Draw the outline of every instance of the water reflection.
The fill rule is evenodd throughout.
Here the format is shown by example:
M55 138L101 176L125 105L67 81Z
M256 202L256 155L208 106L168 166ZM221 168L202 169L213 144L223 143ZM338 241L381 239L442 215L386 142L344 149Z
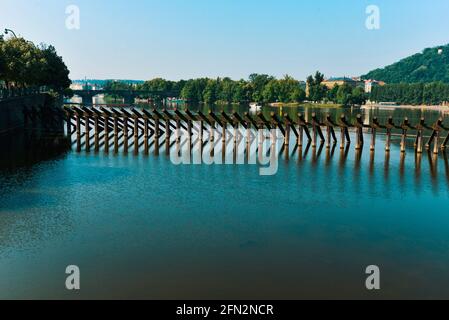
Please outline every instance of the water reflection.
M295 140L286 145L283 138L267 131L251 132L245 136L230 127L225 140L216 132L192 139L178 133L171 139L161 134L159 141L150 140L143 154L126 154L124 136L117 136L117 140L100 147L98 152L74 152L78 146L75 138L72 152L53 155L49 144L36 143L30 154L48 154L24 167L18 166L28 151L21 151L14 161L2 153L2 163L16 163L14 170L0 170L0 226L2 233L0 244L0 297L43 298L70 298L57 276L67 264L75 262L83 266L90 291L80 292L80 298L249 298L370 298L359 281L364 266L375 263L389 269L386 278L390 290L379 293L383 297L449 297L448 278L449 218L438 210L447 204L449 176L447 150L437 155L432 152L415 153L411 142L406 145L406 152L401 152L400 138L393 137L389 152L385 152L385 136L377 136L374 150L366 146L355 151L355 132L349 132L344 145L323 143L298 145ZM278 173L272 176L261 176L253 158L264 164L279 157ZM187 159L191 164L177 165L172 162L174 155ZM246 165L221 165L227 160ZM26 146L31 149L34 143L27 140ZM47 142L64 141L54 137ZM312 112L302 110L310 119ZM372 136L365 132L365 142Z

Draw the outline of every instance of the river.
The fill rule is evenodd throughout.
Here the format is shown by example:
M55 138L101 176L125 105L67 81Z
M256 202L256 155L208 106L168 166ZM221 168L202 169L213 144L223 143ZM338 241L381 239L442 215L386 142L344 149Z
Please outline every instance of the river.
M379 135L376 152L371 155L367 146L361 155L355 153L353 145L345 152L338 149L292 149L280 158L277 175L261 176L257 165L174 165L165 155L155 156L76 152L71 150L54 154L41 150L25 156L21 147L12 147L0 156L0 298L78 299L83 298L217 299L386 298L449 298L449 216L446 209L449 195L449 167L447 154L415 156L411 140L405 156L401 156L398 137L394 137L389 157L384 152L384 137ZM330 113L335 118L344 112L351 120L360 112L365 120L377 116L382 123L391 114L398 123L407 115L413 124L423 115L432 123L443 114L415 110L379 110L303 108L264 108L265 113ZM365 288L365 268L375 264L381 269L381 290L373 293ZM81 291L65 290L66 269L67 265L78 265L81 272ZM239 107L241 113L249 107Z

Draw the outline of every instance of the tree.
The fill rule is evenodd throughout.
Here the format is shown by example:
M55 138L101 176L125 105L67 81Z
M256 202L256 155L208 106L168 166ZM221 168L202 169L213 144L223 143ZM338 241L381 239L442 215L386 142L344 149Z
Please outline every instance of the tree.
M41 71L41 75L38 81L37 85L44 85L52 87L56 91L61 91L69 87L71 83L69 76L69 71L67 67L63 61L62 57L57 55L56 49L52 46L47 46L43 45L40 47L41 65L40 67Z
M339 89L339 85L337 83L332 89L328 91L327 96L328 100L333 102L337 102L337 94Z
M219 83L219 80L208 80L208 81L203 94L204 101L205 103L214 104L217 100L217 95Z
M342 84L344 85L339 86L337 93L337 102L341 104L346 105L350 104L352 95L352 88L351 86L347 84Z
M327 88L321 84L324 80L324 75L317 71L314 78L312 75L307 78L308 96L309 100L317 102L318 102L322 101L326 96L327 90Z
M263 100L263 92L264 88L270 81L274 79L274 77L264 74L251 74L249 77L249 81L251 85L252 89L252 100L256 102L262 102Z
M17 87L38 86L46 85L57 91L62 91L70 86L69 72L61 57L57 55L55 48L52 46L41 45L37 47L33 43L22 38L10 38L9 40L0 40L0 78L3 79L8 87L12 84Z

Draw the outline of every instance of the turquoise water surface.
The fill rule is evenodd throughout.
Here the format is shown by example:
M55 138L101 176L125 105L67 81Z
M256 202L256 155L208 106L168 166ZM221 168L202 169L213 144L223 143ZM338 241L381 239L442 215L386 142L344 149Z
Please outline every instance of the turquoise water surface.
M15 166L4 166L0 173L0 298L119 298L182 299L227 298L232 299L373 298L449 298L449 216L447 208L449 193L449 167L446 153L436 156L425 153L417 159L411 145L403 157L399 151L399 138L395 136L389 157L384 153L384 137L380 136L375 154L371 154L368 146L358 155L352 146L345 152L339 149L295 148L293 142L288 154L281 150L277 175L261 176L257 165L174 165L162 151L160 156L69 152ZM81 291L75 292L65 290L65 270L68 265L78 265L81 271ZM381 269L381 291L371 292L365 288L365 268L375 264ZM232 149L226 155L232 158Z

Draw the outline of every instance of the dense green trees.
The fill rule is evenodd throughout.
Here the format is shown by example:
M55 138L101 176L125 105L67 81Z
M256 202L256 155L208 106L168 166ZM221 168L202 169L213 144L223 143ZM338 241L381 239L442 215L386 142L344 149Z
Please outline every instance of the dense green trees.
M396 84L391 84L383 86L374 87L370 96L370 100L380 102L395 102L401 104L424 105L437 105L449 101L449 85L442 82L433 82L429 83L422 83L408 84L404 83Z
M136 88L136 87L129 83L123 81L119 81L109 80L105 83L104 88L106 90L117 90L121 91L126 90L135 90Z
M275 79L271 79L265 86L262 92L263 100L265 102L282 102L286 103L295 102L301 102L305 100L306 96L305 91L301 88L300 82L287 75L284 78L279 80Z
M374 70L362 77L365 79L372 79L384 81L390 84L395 83L427 83L440 81L445 83L449 83L449 45L445 45L447 46L430 48L426 49L421 53L416 54L384 68Z
M319 102L323 101L326 96L327 88L321 84L324 80L324 75L317 71L314 78L312 75L307 78L308 95L308 99L311 101Z
M61 91L70 86L69 72L61 57L57 55L56 49L52 46L41 45L37 46L32 43L22 38L12 38L6 40L0 39L0 80L4 81L7 87L47 86L57 91Z
M267 75L252 74L247 81L243 80L235 81L229 78L205 79L200 79L190 80L185 83L181 91L181 97L192 102L219 103L247 103L252 101L259 102L284 102L284 103L305 101L305 93L298 81L289 76L285 76L284 78L279 80Z
M348 84L345 84L340 86L336 85L330 90L329 90L327 95L329 100L339 104L346 105L362 105L366 103L367 96L366 95L363 88L359 87L354 87Z
M219 103L228 104L233 103L237 104L253 102L264 103L299 103L307 100L321 103L322 102L331 101L335 103L346 104L365 104L366 96L363 88L354 88L348 85L340 87L337 86L329 91L322 83L325 77L318 71L315 75L308 78L309 93L309 97L306 97L305 84L288 75L280 79L264 74L251 74L247 80L242 79L237 81L231 79L227 77L214 79L204 78L177 81L171 81L159 78L147 81L142 84L134 84L117 81L110 81L105 85L105 89L118 90L167 91L173 92L175 95L192 103L197 103L202 102L210 104Z
M363 88L359 87L354 87L348 84L344 84L340 86L336 85L330 89L322 84L324 80L324 75L317 71L315 76L310 75L307 79L308 95L308 100L311 101L320 103L321 102L326 102L330 101L334 103L345 105L352 105L356 104L360 105L365 104L367 98Z

